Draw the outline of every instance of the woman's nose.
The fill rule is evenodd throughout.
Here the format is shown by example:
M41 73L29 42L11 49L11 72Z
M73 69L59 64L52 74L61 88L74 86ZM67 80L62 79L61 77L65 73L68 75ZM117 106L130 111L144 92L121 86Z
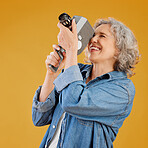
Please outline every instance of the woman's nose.
M97 43L98 41L97 36L95 36L91 38L91 42L93 43Z

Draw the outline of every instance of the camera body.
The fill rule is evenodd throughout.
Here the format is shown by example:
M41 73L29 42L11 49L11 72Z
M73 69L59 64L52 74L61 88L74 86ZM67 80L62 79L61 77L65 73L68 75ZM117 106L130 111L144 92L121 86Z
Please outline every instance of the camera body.
M72 32L72 19L76 19L75 20L77 26L78 42L78 55L84 50L87 45L94 34L94 30L91 26L87 19L85 17L79 16L73 16L73 18L71 18L68 14L64 13L62 13L59 17L59 21L66 27L70 29Z
M78 43L78 49L77 54L79 55L86 47L90 40L93 36L94 34L94 30L91 26L87 19L85 17L79 16L73 16L73 18L71 18L68 14L64 13L62 13L59 17L59 19L60 23L61 23L66 27L70 29L72 32L72 19L76 19L75 20L77 27ZM61 59L60 64L63 59L63 52L66 52L65 49L64 49L59 45L60 47L60 51L56 50ZM53 65L49 65L50 69L54 72L56 72L58 68L59 67L54 67Z

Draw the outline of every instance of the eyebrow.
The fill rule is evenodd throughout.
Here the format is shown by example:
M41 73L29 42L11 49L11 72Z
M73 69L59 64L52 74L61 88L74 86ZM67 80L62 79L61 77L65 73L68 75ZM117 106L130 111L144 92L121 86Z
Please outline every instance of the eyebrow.
M109 36L109 35L103 32L102 32L98 31L100 32L95 32L94 35L99 34Z
M103 32L99 32L97 33L103 34L107 36L109 35Z

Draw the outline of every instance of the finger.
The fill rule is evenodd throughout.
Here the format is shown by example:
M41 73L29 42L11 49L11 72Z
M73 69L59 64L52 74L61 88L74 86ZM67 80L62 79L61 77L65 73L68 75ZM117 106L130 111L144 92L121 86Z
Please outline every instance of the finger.
M61 31L60 31L57 37L59 43L61 40L63 40L63 36Z
M54 55L53 55L57 61L60 61L60 57L57 52L57 51L54 50Z
M51 51L50 55L47 56L47 59L52 60L55 62L59 62L58 63L60 62L60 58L58 54L57 55L56 51L52 52Z
M61 23L59 21L57 25L60 29L61 30L63 31L64 30L70 30Z
M45 62L47 66L50 65L56 66L60 64L59 63L58 61L53 59L47 58Z
M52 45L53 49L60 50L60 47L56 44L54 44Z
M60 31L57 36L58 41L60 36Z
M52 53L49 53L51 54L47 56L47 60L57 62L58 64L58 60L55 58L54 53L53 51Z
M72 21L72 31L76 36L77 34L77 26L74 18Z
M57 52L58 51L55 51L50 54L52 60L53 59L54 61L54 59L59 62L60 60L60 58Z
M49 65L51 65L55 67L59 66L59 63L55 63L54 61L50 61L50 64L48 60L47 59L46 66L47 67L49 68Z
M56 44L54 44L53 47L53 49L57 49L55 50L54 51L55 54L54 55L59 62L61 59L59 55L56 50L60 50L60 46ZM63 56L66 56L66 52L63 52Z

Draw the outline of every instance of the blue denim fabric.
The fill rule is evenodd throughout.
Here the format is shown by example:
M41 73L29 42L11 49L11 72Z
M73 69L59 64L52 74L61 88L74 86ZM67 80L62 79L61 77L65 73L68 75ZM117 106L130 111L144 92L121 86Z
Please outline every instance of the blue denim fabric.
M126 117L130 114L132 107L134 97L135 93L135 88L131 80L127 78L126 73L122 72L115 71L105 74L90 81L86 84L85 82L91 72L93 65L78 64L70 67L64 71L58 76L54 82L55 87L44 103L38 101L39 96L41 88L40 85L33 98L32 115L33 122L35 126L42 126L50 124L50 125L41 143L40 148L44 148L48 147L52 138L54 134L59 120L63 112L66 112L65 116L62 123L61 131L57 148L113 148L113 142L117 135L119 129L122 125Z

